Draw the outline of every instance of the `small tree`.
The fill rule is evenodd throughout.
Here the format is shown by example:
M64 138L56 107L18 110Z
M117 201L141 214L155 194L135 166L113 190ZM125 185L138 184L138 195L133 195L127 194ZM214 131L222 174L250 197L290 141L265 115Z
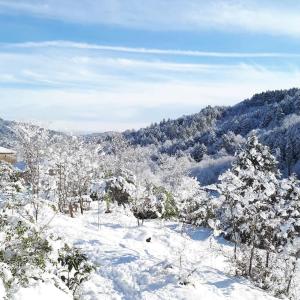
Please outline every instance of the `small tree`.
M46 171L49 160L49 148L50 138L49 131L43 128L30 124L18 124L14 129L19 142L20 153L22 158L26 164L26 170L24 174L25 181L29 186L31 193L31 203L33 207L34 213L34 217L35 221L37 223L41 204L39 199L43 192L43 176L47 173Z

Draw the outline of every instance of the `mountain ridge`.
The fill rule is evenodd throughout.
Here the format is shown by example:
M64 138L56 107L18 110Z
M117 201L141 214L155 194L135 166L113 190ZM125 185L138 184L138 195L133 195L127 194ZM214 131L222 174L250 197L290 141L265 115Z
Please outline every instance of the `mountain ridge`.
M300 89L296 88L282 90L268 91L257 94L233 106L224 107L220 106L213 107L209 106L203 109L198 113L173 120L164 121L136 131L126 131L123 133L125 137L131 144L144 146L152 144L156 145L160 150L160 152L172 155L178 155L189 154L197 161L201 161L205 155L215 158L227 155L233 155L240 147L244 143L245 139L251 132L255 131L261 142L269 146L272 152L279 161L279 165L283 175L289 175L293 172L300 174Z
M199 163L208 158L215 160L228 157L228 163L232 156L243 144L246 138L251 132L255 131L261 142L269 146L279 162L279 166L283 175L287 176L294 172L300 177L300 88L292 88L292 89L269 91L256 94L233 106L207 106L197 113L190 115L185 115L179 118L171 120L165 120L137 130L127 130L120 134L131 144L143 146L154 145L158 148L160 152L178 156L189 155ZM13 142L16 137L13 131L13 127L17 122L0 119L0 146L13 147ZM84 135L85 140L102 141L114 135L118 135L121 133L109 132Z

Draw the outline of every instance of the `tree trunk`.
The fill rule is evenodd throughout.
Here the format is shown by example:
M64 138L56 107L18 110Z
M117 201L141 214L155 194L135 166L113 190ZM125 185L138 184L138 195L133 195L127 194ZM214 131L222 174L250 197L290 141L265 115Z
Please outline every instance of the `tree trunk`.
M266 268L268 268L269 267L269 263L270 253L271 252L267 251L266 256Z
M74 218L73 211L73 207L71 203L69 203L69 209L70 217Z
M250 259L249 266L248 275L251 277L253 263L254 253L255 248L253 245L251 249Z
M38 208L36 208L35 211L35 221L37 224L38 220Z
M98 199L98 231L100 228L100 199Z
M79 202L80 204L80 209L82 216L83 214L83 200L81 197Z
M293 276L295 272L298 258L296 258L293 264L293 269L289 278L288 285L286 290L286 294L288 297L290 290L291 284L293 277Z
M288 162L288 177L291 176L291 164L292 163Z
M237 243L235 240L234 245L234 258L236 261L237 257Z

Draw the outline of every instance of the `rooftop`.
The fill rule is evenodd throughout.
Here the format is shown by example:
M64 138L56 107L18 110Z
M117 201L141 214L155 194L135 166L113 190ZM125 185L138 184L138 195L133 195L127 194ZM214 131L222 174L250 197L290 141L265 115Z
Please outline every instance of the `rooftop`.
M16 154L16 152L14 150L5 148L4 147L0 147L0 154Z

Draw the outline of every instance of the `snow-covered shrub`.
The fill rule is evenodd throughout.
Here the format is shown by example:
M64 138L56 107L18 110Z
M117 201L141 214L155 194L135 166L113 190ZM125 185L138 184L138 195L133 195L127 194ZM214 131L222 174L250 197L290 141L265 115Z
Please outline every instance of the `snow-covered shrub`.
M189 177L185 176L186 177L182 177L181 181L174 191L179 220L184 223L186 223L198 226L202 225L207 226L210 219L214 219L214 203L211 198L208 194L200 185L196 178Z
M132 197L134 196L135 190L134 179L133 179L131 174L127 171L128 172L123 171L121 175L111 177L106 180L106 188L107 199L112 202L116 202L119 206L121 205L125 207L127 205L131 202Z
M66 285L73 293L74 296L78 288L84 281L88 280L90 274L94 269L93 265L89 263L86 255L82 253L79 249L71 248L66 244L59 252L58 262L60 263L61 267L58 272L58 274L61 279Z
M37 226L16 216L9 216L1 212L0 217L0 277L5 287L8 296L13 294L19 287L29 287L35 284L37 281L48 282L62 290L68 293L68 288L74 291L82 281L87 279L89 274L93 268L87 261L86 257L77 250L70 247L61 249L61 240L40 230ZM80 273L73 274L72 284L67 283L61 276L65 271L66 265L62 265L62 254L68 252L66 255L71 258L67 263L67 267L71 268L69 265L73 263L73 268Z
M185 206L181 211L180 215L180 219L185 223L190 224L196 226L204 226L213 227L212 224L215 224L216 214L217 203L210 197L204 191L203 193L199 192L194 198L188 199Z
M27 286L34 281L52 279L55 277L53 273L53 263L51 256L52 248L48 240L43 237L33 225L24 222L15 218L9 217L5 214L1 214L0 217L1 244L0 249L0 261L2 266L0 274L7 290L12 290L17 286Z
M291 299L298 299L297 297L293 297L293 289L296 288L299 283L295 277L295 266L297 262L297 258L284 252L283 253L271 252L268 259L268 267L266 264L266 251L263 249L255 249L253 254L249 251L249 247L245 244L240 244L236 251L236 255L231 258L231 262L234 269L234 273L238 276L248 277L249 264L250 256L253 255L253 262L251 276L251 281L257 286L267 291L277 297L286 299L287 295ZM296 282L292 282L294 278Z
M154 186L152 190L153 195L155 196L157 200L160 204L161 209L160 213L162 218L165 219L170 219L176 217L178 217L178 209L177 207L175 198L173 194L165 188L161 186Z
M10 206L19 204L24 196L22 193L25 191L24 182L21 177L21 173L19 172L10 164L0 161L0 205Z
M131 209L134 215L138 221L138 226L139 224L140 219L141 220L143 225L144 220L149 219L155 219L159 217L160 217L162 209L161 203L157 201L156 197L152 196L150 196L138 200L133 202Z

